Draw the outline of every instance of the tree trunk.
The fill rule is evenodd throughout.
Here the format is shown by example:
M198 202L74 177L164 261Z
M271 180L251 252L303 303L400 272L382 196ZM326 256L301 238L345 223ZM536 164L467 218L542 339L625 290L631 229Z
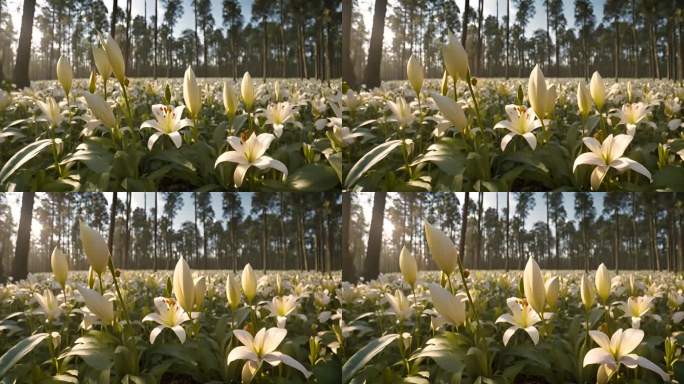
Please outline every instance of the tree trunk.
M129 264L130 254L130 241L131 237L130 230L130 225L131 203L131 192L126 192L126 205L125 228L125 232L124 253L123 257L122 268L128 268Z
M379 274L380 252L381 254L385 204L387 193L385 192L376 192L374 195L374 199L371 223L369 234L366 258L364 264L364 271L363 275L367 282L377 278ZM383 0L375 0L379 1Z
M509 270L509 259L510 237L510 192L506 192L507 199L506 218L506 242L505 267L505 271L508 272Z
M619 27L619 22L617 17L615 17L614 25L615 33L615 57L614 62L615 67L614 69L615 81L617 84L619 77L619 72L620 50Z
M15 69L14 67L13 82L19 90L30 86L29 73L29 69L31 50L31 46L33 23L35 8L35 0L24 0L23 5L21 30L18 44Z
M131 1L133 0L127 0L126 5L126 29L125 34L126 32L125 64L125 68L130 68L130 50L131 46L130 42L130 38L131 10L132 6Z
M483 192L481 190L478 194L478 212L477 221L478 235L477 239L475 261L474 266L475 270L480 268L480 264L482 253L482 238L483 240L482 231L482 222L483 200Z
M510 44L510 0L507 0L507 13L506 36L506 50L505 61L506 59L505 68L505 79L508 80L509 78L509 66ZM506 270L508 270L508 241L507 243L506 250L507 254L506 263ZM508 232L507 235L508 237Z
M116 32L116 20L118 8L118 2L117 0L113 0L113 4L112 11L110 29L110 34L112 38L115 38Z
M15 255L13 262L13 278L17 281L25 279L28 273L28 261L30 245L30 241L32 218L33 209L35 194L34 192L24 192L22 195L22 204L16 242Z
M483 12L484 0L478 0L478 27L477 31L478 35L477 61L476 66L477 71L476 74L481 77L482 73L482 50L483 46L482 41L482 32Z
M154 211L155 209L154 226L154 252L153 269L156 273L158 266L158 262L157 264L158 256L158 219L157 221L158 213L158 200L157 193L155 190L155 206Z
M350 238L351 218L351 193L347 192L342 192L342 229L341 240L342 274L342 281L356 282L356 273L354 263L354 256L349 251Z
M111 257L114 257L113 249L113 245L115 232L116 221L117 201L118 203L117 196L117 192L112 192L112 202L110 212L109 224L108 235L108 247Z
M461 43L464 48L466 48L467 36L468 29L469 13L470 13L469 0L465 0L462 29L461 39Z
M158 53L158 0L155 0L155 14L154 37L154 61L153 76L155 80L157 79ZM156 238L155 240L155 271L156 269ZM156 191L155 193L155 205L156 203ZM156 213L155 215L155 224L156 222ZM156 235L156 228L155 230L155 237ZM155 209L156 211L156 204Z
M268 35L267 20L266 16L263 16L262 19L263 38L262 57L262 77L264 82L266 81L267 73L267 62L268 40Z
M195 262L199 265L199 237L198 218L198 214L197 193L193 191L194 207L194 228Z
M387 5L387 0L375 0L373 23L366 69L365 74L365 84L368 89L374 88L380 86L380 70L382 57L383 43L383 37L385 25L385 17Z

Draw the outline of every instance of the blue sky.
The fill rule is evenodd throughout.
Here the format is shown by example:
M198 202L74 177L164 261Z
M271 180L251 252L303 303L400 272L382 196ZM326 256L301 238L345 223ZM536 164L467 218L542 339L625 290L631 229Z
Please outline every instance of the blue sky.
M533 31L541 28L546 29L546 20L545 9L543 5L543 0L535 0L535 9L536 13L526 28L526 36L532 35ZM358 0L359 8L364 16L364 21L366 25L366 30L370 33L372 25L372 17L374 0ZM484 2L484 15L496 15L497 3L498 2L500 20L506 13L506 4L507 0L488 0ZM563 0L564 4L564 12L568 27L575 28L574 21L574 0ZM603 18L603 8L606 0L592 0L595 18L597 24L601 22ZM513 0L510 1L511 22L515 21L515 16L516 8ZM455 0L461 12L461 18L464 8L465 0ZM477 11L477 0L470 0L470 6ZM390 30L386 27L385 33L389 36L392 36ZM390 6L396 3L396 0L389 0Z
M183 15L176 26L174 32L175 35L179 35L185 29L194 29L194 15L190 0L183 0ZM148 20L154 13L154 0L133 0L132 5L132 14L134 18L137 15L144 15L145 5L147 1L147 10ZM22 0L8 0L8 8L11 13L14 26L17 34L20 28L21 20ZM212 12L215 20L218 26L222 26L222 0L211 0L212 4ZM240 0L244 23L247 24L251 18L251 0ZM163 22L163 9L162 0L159 0L159 6L160 22ZM34 26L34 42L40 40L40 34ZM44 4L44 0L37 0L36 9L36 14L38 14L38 9ZM125 10L126 0L118 0L118 6ZM111 13L112 0L104 0L105 4ZM8 11L3 8L3 12Z

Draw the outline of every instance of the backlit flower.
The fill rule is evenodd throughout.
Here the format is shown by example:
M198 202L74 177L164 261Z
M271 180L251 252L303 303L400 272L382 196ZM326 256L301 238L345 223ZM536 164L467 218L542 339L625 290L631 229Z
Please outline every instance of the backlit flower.
M194 125L190 119L183 119L182 116L185 106L180 106L174 107L160 104L152 105L152 110L155 120L148 120L143 123L140 128L152 128L156 130L150 137L148 141L148 149L151 151L157 140L164 135L168 136L177 148L180 148L182 141L182 136L179 131L183 128Z
M157 312L146 315L142 320L143 322L148 321L154 321L159 325L153 329L150 334L150 343L153 344L158 335L166 328L171 329L177 336L180 342L183 343L186 339L186 333L181 324L190 320L188 313L181 308L176 302L175 300L162 297L155 297L154 302Z
M287 168L283 163L268 156L264 155L266 151L275 137L274 135L267 133L262 133L257 136L254 132L244 143L238 137L232 136L228 137L228 142L234 150L226 152L220 155L215 162L215 166L222 162L232 162L237 164L234 173L233 180L237 188L240 187L249 168L253 166L263 170L271 168L283 173L283 179L287 178L288 172Z
M506 113L507 113L510 120L500 121L493 128L501 128L508 129L509 133L501 139L501 150L504 152L507 146L515 136L522 136L527 142L533 151L536 147L537 141L533 131L543 125L537 117L534 111L521 106L510 104L505 107Z

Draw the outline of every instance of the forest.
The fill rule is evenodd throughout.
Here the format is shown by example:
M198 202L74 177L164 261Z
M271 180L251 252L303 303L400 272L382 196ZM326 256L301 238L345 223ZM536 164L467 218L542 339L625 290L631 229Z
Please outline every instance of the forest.
M236 0L135 0L137 8L142 5L143 14L132 15L133 0L107 0L108 4L103 0L70 0L22 1L22 23L38 32L33 37L28 33L20 33L21 25L13 25L10 13L18 11L8 7L8 0L0 0L0 80L4 77L20 87L27 86L26 80L55 79L55 65L61 56L68 58L76 78L87 78L94 64L90 48L99 33L107 33L116 38L123 51L128 77L180 77L188 65L194 65L199 77L237 77L249 69L254 76L329 79L338 77L341 72L339 30L341 17L339 0L316 1L290 0L244 2ZM176 28L181 17L190 12L194 20L192 27L178 32ZM211 8L220 6L220 17L216 17ZM247 18L243 4L251 5Z
M407 62L412 53L423 60L426 78L442 78L441 46L445 43L448 31L458 35L463 46L469 54L469 63L473 75L479 77L525 77L537 62L549 77L590 77L594 69L615 79L646 77L661 79L682 79L684 75L684 15L681 2L674 0L608 0L601 2L586 0L522 0L472 1L466 0L463 9L450 0L387 0L373 1L343 0L343 6L346 16L343 20L344 40L350 42L343 49L344 58L350 64L344 78L351 84L365 84L371 88L380 80L405 79ZM537 12L542 14L543 27L530 31L528 27ZM363 15L372 12L372 25L367 25ZM382 49L371 49L375 41L381 41L374 46ZM602 17L596 17L600 7ZM375 29L376 23L385 27ZM490 12L485 13L485 2ZM575 17L569 21L569 12ZM360 5L372 4L373 8Z
M684 196L680 193L623 193L619 192L593 193L548 192L540 193L525 192L509 193L482 192L469 194L467 207L465 251L462 256L464 267L475 270L485 269L516 270L522 269L526 260L531 257L546 269L569 269L592 270L602 263L614 270L682 271L684 267ZM363 193L351 194L349 260L353 262L355 271L366 273L369 257L379 264L379 272L398 272L400 250L405 246L413 252L420 270L433 270L437 267L429 256L429 249L423 233L424 223L428 222L439 228L458 243L462 232L464 198L455 193ZM530 222L530 214L539 205L543 212L542 220ZM376 214L385 218L384 223L391 224L391 232L378 227L383 221L376 221ZM373 231L381 231L380 245L372 244ZM485 208L483 203L485 199L497 202ZM596 208L598 200L602 200L601 211ZM374 207L365 213L363 205Z
M59 247L67 257L73 270L87 269L88 263L80 246L79 225L81 220L96 230L112 237L112 257L117 266L126 269L171 269L179 257L184 257L193 268L237 270L249 262L255 269L268 270L296 269L310 271L328 271L340 268L339 213L339 194L331 193L308 194L272 193L213 193L205 192L123 193L115 194L117 200L107 199L104 193L70 193L0 194L0 276L26 277L26 271L39 272L50 271L50 258L54 248ZM26 204L32 204L32 209L27 212L33 220L25 267L15 257L15 247L20 250L21 228L21 216L13 216L10 204L22 204L22 214ZM185 205L192 210L192 218L179 224L176 219ZM132 208L132 201L136 198L142 200L142 206ZM213 201L220 202L220 211L215 211ZM33 194L33 202L25 200Z

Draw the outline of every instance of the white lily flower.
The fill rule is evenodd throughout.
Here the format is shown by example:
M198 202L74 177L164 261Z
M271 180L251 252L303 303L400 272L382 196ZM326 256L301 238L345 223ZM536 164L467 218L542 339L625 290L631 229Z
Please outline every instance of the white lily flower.
M650 296L640 296L636 297L629 297L627 301L623 305L624 317L630 317L632 322L632 328L638 329L640 328L641 320L650 310L652 306L652 302L654 298Z
M539 331L533 326L542 320L539 315L526 301L513 297L507 299L507 304L512 314L502 314L496 321L496 323L505 322L511 325L513 325L504 332L503 339L504 346L506 346L510 339L517 330L522 329L527 332L535 345L539 342Z
M150 334L150 343L153 344L158 335L166 328L171 329L177 336L182 345L186 339L186 333L181 324L190 320L190 318L185 310L180 307L175 300L162 297L155 297L154 302L157 312L146 315L142 320L143 322L148 321L154 321L159 325L152 330Z
M609 339L607 335L602 332L593 330L589 331L590 336L600 347L589 350L583 359L583 366L594 364L600 364L604 365L608 368L610 373L618 370L620 365L624 365L629 368L633 369L639 366L657 373L665 381L669 381L669 375L658 366L646 358L630 353L638 347L644 337L644 331L637 329L618 329Z
M533 131L542 126L542 122L537 117L534 111L523 106L510 104L505 106L506 113L508 114L509 120L499 121L494 127L495 129L500 128L504 128L510 131L507 135L502 138L501 145L502 151L505 151L506 147L514 137L518 135L523 137L528 143L533 151L536 147L537 141Z
M230 145L235 150L226 152L219 156L215 162L215 166L222 162L230 162L237 163L233 178L236 187L240 187L246 174L248 169L253 165L261 170L271 168L283 173L283 179L287 178L288 172L287 168L283 163L264 154L269 147L275 136L268 133L262 133L257 136L254 131L244 144L239 137L231 136L227 139Z
M638 124L643 122L655 128L655 123L645 121L645 119L649 113L648 105L642 102L637 102L639 103L624 104L621 109L614 114L621 119L618 124L625 124L627 135L634 136Z
M466 304L467 298L465 294L460 293L453 295L448 291L437 284L429 284L429 288L433 305L436 310L446 322L448 322L457 327L465 323L466 317Z
M627 147L633 139L631 135L620 134L614 137L611 133L601 144L594 137L584 137L582 142L591 150L578 156L575 161L573 167L573 173L578 166L584 164L597 166L591 174L591 188L596 191L610 168L614 168L620 173L630 169L645 176L651 181L651 174L643 165L623 155Z
M54 128L61 124L63 118L61 114L61 110L59 106L56 101L52 97L48 97L45 102L37 100L36 102L38 106L42 112L44 117L49 123L51 128Z
M270 312L270 316L276 317L277 321L277 328L284 328L285 326L287 317L294 312L297 307L297 298L293 295L289 295L280 297L278 296L273 297L272 301L266 304L267 307Z
M34 293L33 296L34 300L40 305L40 309L33 312L38 313L45 315L49 321L56 320L61 316L63 311L60 307L58 301L50 289L46 289L42 295L38 293Z
M84 300L85 304L89 311L100 319L100 321L106 324L111 324L114 319L114 311L113 304L108 297L106 297L95 291L79 285L77 288Z
M404 294L400 290L396 290L394 295L387 294L386 292L385 297L391 308L391 312L394 313L397 318L401 320L406 320L410 318L413 313L413 309L410 303Z
M265 361L273 366L277 366L282 363L291 367L301 372L308 379L312 373L307 370L302 364L290 356L277 351L276 350L287 335L287 329L273 327L268 329L264 328L260 329L254 337L249 332L242 330L233 330L233 334L243 345L232 349L229 354L227 360L227 365L236 360L249 360L245 365L253 372ZM245 375L245 370L243 367L243 378Z
M394 119L398 122L401 127L405 127L411 124L415 120L415 116L413 114L409 105L403 97L397 97L396 102L388 101L387 104L388 107L394 115Z
M182 116L185 106L178 106L174 108L171 106L167 106L160 104L152 105L152 110L155 120L148 120L143 123L140 128L152 128L158 131L151 135L148 141L148 149L151 151L157 140L164 135L168 136L177 148L180 148L182 141L182 136L179 131L183 128L194 125L190 119L183 119Z
M286 102L282 102L274 105L269 105L264 113L266 118L265 124L269 124L273 126L275 136L279 138L281 137L283 131L284 125L294 117L293 110L293 106Z

